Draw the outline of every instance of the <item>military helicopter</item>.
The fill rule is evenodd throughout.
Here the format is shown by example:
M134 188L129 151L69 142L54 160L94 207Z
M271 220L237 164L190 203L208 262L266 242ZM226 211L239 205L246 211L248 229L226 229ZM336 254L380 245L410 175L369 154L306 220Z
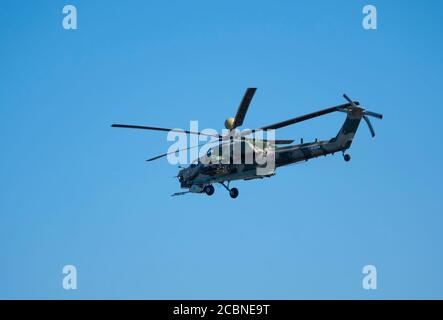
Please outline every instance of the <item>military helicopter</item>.
M356 132L362 119L367 123L370 132L373 138L376 134L368 117L382 119L383 115L366 110L360 106L360 102L351 100L346 94L342 95L348 103L335 106L252 130L246 130L239 132L237 128L242 126L250 104L257 88L248 88L239 106L235 117L226 119L225 127L228 131L228 135L210 134L200 132L145 126L121 124L113 124L112 127L123 128L162 131L168 132L172 131L213 137L217 145L208 149L206 154L197 159L187 167L181 168L177 176L181 187L188 191L174 193L172 197L189 193L205 194L209 196L213 195L215 191L214 184L220 184L228 191L231 198L238 198L239 192L237 188L230 188L230 181L260 179L274 176L276 168L305 161L318 157L341 152L345 161L350 161L351 157L346 151L350 148ZM342 112L347 114L346 118L337 135L329 140L315 141L304 143L302 139L300 144L292 144L295 140L284 140L249 137L259 132L280 129L304 121L325 115L334 112ZM162 154L146 161L151 161L162 158L171 154L195 148L199 145ZM233 153L234 149L241 150Z

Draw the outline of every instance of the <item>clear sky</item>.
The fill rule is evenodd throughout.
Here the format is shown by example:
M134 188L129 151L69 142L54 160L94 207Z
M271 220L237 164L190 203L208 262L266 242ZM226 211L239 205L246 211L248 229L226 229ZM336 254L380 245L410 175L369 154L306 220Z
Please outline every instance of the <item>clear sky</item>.
M369 298L443 298L442 116L443 5L441 1L148 1L41 1L1 1L0 12L0 298ZM385 120L372 120L377 134L373 140L364 124L360 127L350 151L353 160L346 164L340 155L280 169L272 179L233 183L241 191L238 199L232 200L224 189L217 186L215 196L191 195L173 198L169 195L181 189L174 177L178 170L164 159L149 164L143 160L166 151L170 144L165 134L109 128L114 122L187 128L190 120L199 120L201 128L222 128L225 118L233 116L246 87L258 87L244 125L257 127L344 102L341 95L345 92L368 109L384 114ZM279 138L327 139L336 135L345 115L335 114L278 131ZM78 31L62 29L62 7L69 2L78 8ZM62 288L62 266L74 264L78 272L78 290L67 291ZM378 30L362 29L362 7L370 3L378 8ZM362 289L362 267L369 264L377 266L378 290L369 291Z

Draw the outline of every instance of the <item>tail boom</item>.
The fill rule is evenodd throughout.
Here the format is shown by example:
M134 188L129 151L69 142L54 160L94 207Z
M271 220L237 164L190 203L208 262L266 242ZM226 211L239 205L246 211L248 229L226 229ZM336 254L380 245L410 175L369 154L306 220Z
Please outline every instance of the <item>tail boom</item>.
M364 114L364 109L358 108L346 109L347 116L336 137L329 140L320 141L284 147L276 149L276 166L278 167L302 161L306 161L310 159L338 152L343 152L350 148L353 140Z

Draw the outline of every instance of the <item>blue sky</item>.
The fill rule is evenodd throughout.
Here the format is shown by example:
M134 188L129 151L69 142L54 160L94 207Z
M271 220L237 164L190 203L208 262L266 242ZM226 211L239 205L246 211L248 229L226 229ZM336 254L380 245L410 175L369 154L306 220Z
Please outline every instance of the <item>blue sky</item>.
M132 298L143 299L174 298L354 298L358 299L395 298L443 298L442 173L442 11L441 1L145 1L45 1L2 2L0 9L0 184L0 298ZM221 187L213 197L195 195L173 198L169 195L179 190L175 168L163 160L146 164L146 158L167 151L166 134L111 129L109 125L116 122L187 128L190 120L199 120L202 128L222 128L225 118L233 116L246 87L259 87L244 124L248 127L257 127L344 102L340 95L345 92L371 110L385 114L385 119L373 121L377 136L373 140L365 126L360 127L351 149L352 161L346 164L340 155L280 169L272 179L234 183L240 190L239 198L233 201ZM335 114L281 130L278 137L310 140L334 137L345 115ZM62 28L62 7L68 3L77 6L79 30L67 31ZM368 3L378 6L378 31L362 29L362 7ZM71 263L78 269L78 290L68 292L62 288L62 268ZM362 268L369 263L378 267L378 290L362 290Z

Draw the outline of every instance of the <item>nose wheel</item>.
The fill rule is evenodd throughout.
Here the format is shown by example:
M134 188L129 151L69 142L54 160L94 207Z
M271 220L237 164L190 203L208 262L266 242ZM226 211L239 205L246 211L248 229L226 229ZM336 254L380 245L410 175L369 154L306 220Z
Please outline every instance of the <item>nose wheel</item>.
M351 156L348 154L343 154L343 157L346 162L349 162L351 160Z
M239 190L236 188L229 188L229 181L227 185L226 186L224 182L219 183L229 192L230 197L234 199L238 197L239 193Z

